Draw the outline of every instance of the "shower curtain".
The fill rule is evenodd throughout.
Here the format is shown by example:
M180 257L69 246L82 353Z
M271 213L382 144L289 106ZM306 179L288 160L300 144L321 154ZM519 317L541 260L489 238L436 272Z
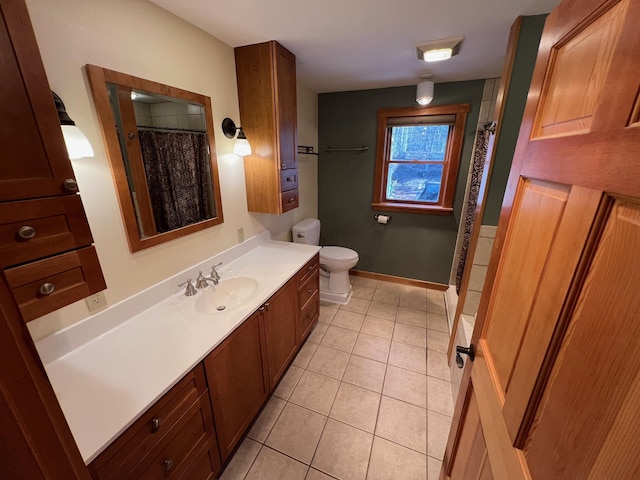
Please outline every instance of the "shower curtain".
M171 132L140 130L139 136L150 198L157 232L161 233L205 220L214 217L213 204L210 198L210 169L205 134L186 132Z
M466 208L463 243L462 244L461 253L456 275L456 293L459 295L467 257L469 244L476 214L477 202L480 190L482 177L490 136L495 130L495 123L490 123L484 125L477 133L475 142L470 183L469 184L469 193Z

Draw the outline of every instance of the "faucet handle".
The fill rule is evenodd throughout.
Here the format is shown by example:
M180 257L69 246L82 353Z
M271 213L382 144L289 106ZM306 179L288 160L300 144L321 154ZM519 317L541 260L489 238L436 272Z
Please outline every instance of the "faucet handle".
M199 274L196 281L196 288L199 289L205 288L208 286L207 279L208 278L204 277L202 271L199 271Z
M186 285L186 289L185 294L187 296L192 296L196 294L197 292L196 288L194 287L192 283L192 279L189 278L186 282L179 283L177 287L182 287Z

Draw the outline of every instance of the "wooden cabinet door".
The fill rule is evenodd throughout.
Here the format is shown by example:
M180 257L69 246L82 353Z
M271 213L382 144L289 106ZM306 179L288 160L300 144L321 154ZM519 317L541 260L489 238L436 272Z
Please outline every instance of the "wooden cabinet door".
M69 190L64 187L65 180L75 178L73 173L64 142L57 114L26 7L23 1L3 0L0 4L0 69L3 75L0 84L0 116L2 123L0 130L0 144L2 148L2 160L0 164L0 201L15 200L73 193L75 189Z
M296 69L295 58L292 53L287 50L278 43L275 43L274 56L275 96L276 100L275 105L276 111L280 166L281 170L297 168L297 110L296 87Z
M632 479L640 476L640 446L635 438L640 425L640 357L634 353L640 348L640 247L640 62L639 0L564 1L550 14L546 22L500 220L497 236L473 337L477 350L475 361L467 363L440 478L462 479L475 478L518 480Z
M292 279L283 287L264 305L263 318L267 361L266 365L269 379L269 389L271 390L283 375L296 352L297 347L296 324L297 314L296 316L295 281Z
M268 393L263 371L261 339L259 322L260 314L255 314L248 319L205 359L204 364L211 397L222 464L224 463L263 404Z

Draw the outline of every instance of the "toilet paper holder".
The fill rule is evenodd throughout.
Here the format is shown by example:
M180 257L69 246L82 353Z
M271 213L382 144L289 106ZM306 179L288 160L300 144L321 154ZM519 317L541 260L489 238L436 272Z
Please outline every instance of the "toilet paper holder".
M378 223L385 224L385 223L387 224L390 222L392 217L390 215L386 215L376 214L375 216L374 214L374 218ZM378 222L379 218L380 217L386 218L386 222Z

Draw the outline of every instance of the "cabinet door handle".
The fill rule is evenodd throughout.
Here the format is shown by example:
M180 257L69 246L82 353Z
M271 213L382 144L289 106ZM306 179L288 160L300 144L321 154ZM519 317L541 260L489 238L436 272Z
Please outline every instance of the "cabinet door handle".
M310 294L312 294L314 291L314 289L311 289L311 288L306 291Z
M313 270L314 266L312 265L308 267L308 271L309 271Z
M281 168L284 169L286 168L286 164L285 163L281 163Z
M268 309L270 307L270 303L268 302L267 301L264 305L264 307Z
M28 240L32 238L36 235L36 231L34 227L26 225L19 228L18 232L18 236L24 240Z
M163 419L161 418L153 418L151 422L151 431L153 432L157 432L159 429L162 423Z
M259 311L263 311L265 310L265 306L264 305L258 308Z
M74 192L78 190L78 186L76 180L72 178L68 178L70 179L65 179L63 183L64 188L69 191L74 191Z
M46 282L48 283L44 283L39 287L38 292L42 295L46 295L44 296L51 294L55 289L55 285L52 283L50 283Z
M164 462L165 467L165 471L169 471L174 465L174 461L171 459L166 459Z

